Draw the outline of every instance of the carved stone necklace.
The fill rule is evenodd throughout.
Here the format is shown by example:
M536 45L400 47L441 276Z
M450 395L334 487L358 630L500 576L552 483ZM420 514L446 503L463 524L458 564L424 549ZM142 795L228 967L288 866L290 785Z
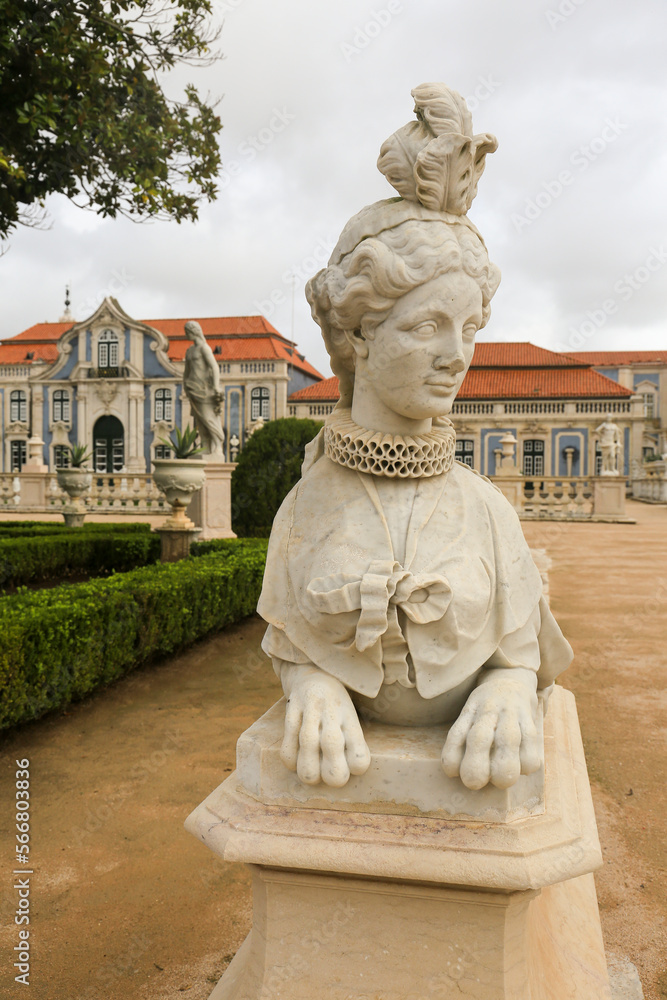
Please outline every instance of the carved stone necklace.
M392 478L415 478L430 477L447 473L453 465L455 450L455 434L453 426L446 417L438 418L429 432L412 436L386 433L365 429L352 420L349 409L336 410L327 418L324 428L324 450L328 458L345 467L361 472Z

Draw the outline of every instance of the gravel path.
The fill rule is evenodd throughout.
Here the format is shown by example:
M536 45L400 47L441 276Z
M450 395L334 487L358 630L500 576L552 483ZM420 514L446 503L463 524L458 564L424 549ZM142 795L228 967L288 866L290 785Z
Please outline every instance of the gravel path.
M667 507L630 502L628 513L638 521L635 525L528 523L523 527L531 547L545 547L551 559L550 584L552 609L575 651L575 660L562 681L576 696L605 865L595 878L607 950L628 957L638 968L646 1000L667 999L667 850L665 836L667 817Z
M249 880L242 865L223 864L182 829L185 817L233 768L235 740L279 695L279 685L259 651L263 623L253 619L231 628L180 657L136 673L64 713L8 733L3 738L0 801L13 801L14 759L30 758L32 815L31 939L32 960L30 998L39 1000L205 1000L250 926ZM647 1000L667 999L665 850L667 735L665 672L667 577L667 508L631 504L637 525L527 524L524 529L532 547L545 548L551 559L551 601L555 614L575 647L576 661L564 680L577 697L606 863L597 881L607 947L637 964ZM17 942L11 876L9 812L2 810L2 913L0 945L5 956ZM21 996L3 964L0 998Z

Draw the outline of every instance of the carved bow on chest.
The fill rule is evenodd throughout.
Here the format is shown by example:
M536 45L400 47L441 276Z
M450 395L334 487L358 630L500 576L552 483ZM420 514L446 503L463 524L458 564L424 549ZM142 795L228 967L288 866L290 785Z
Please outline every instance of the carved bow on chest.
M408 685L408 646L399 621L398 612L399 608L414 624L426 624L441 619L447 610L452 596L452 588L444 576L427 572L414 575L394 560L375 560L361 577L343 573L313 579L307 589L308 598L314 609L320 613L337 614L359 610L359 618L355 633L354 645L361 652L369 649L380 641L386 682L401 681Z

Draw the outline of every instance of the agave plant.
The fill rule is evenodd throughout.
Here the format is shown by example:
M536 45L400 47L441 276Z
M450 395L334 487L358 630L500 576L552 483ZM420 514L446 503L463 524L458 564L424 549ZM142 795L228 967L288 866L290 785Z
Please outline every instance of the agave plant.
M180 428L176 427L171 437L160 439L163 443L174 450L174 455L176 459L187 459L203 452L203 448L196 445L198 434L196 428L188 426L185 430L181 432Z
M89 457L89 452L87 446L82 444L71 445L69 449L70 453L70 466L73 468L82 468Z

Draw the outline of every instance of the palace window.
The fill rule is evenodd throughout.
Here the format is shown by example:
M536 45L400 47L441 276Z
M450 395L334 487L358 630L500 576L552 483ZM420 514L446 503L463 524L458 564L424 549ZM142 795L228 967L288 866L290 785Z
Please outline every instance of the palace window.
M155 394L154 415L155 421L171 421L172 417L172 391L168 388L161 388L156 390Z
M544 475L544 441L538 439L524 440L523 449L523 474L526 476L539 476Z
M69 422L70 416L70 404L69 393L64 390L56 390L53 394L53 421Z
M10 421L13 422L17 421L22 422L27 422L27 393L23 390L15 390L10 393Z
M655 392L650 392L642 393L643 407L643 414L646 419L655 419Z
M160 444L155 446L155 459L170 459L172 456L172 450L166 445Z
M270 393L268 388L261 387L259 388L254 388L251 393L251 420L254 421L261 417L265 420L270 419Z
M474 441L471 439L457 439L455 449L455 458L460 462L472 468L474 464Z
M100 336L98 344L98 368L102 369L107 368L117 368L119 363L119 348L118 337L116 333L110 330L105 330Z
M23 466L27 460L27 442L24 440L13 440L11 443L10 452L11 472L21 472Z
M56 445L54 448L54 463L56 468L68 468L70 465L70 450L68 446L62 445Z

